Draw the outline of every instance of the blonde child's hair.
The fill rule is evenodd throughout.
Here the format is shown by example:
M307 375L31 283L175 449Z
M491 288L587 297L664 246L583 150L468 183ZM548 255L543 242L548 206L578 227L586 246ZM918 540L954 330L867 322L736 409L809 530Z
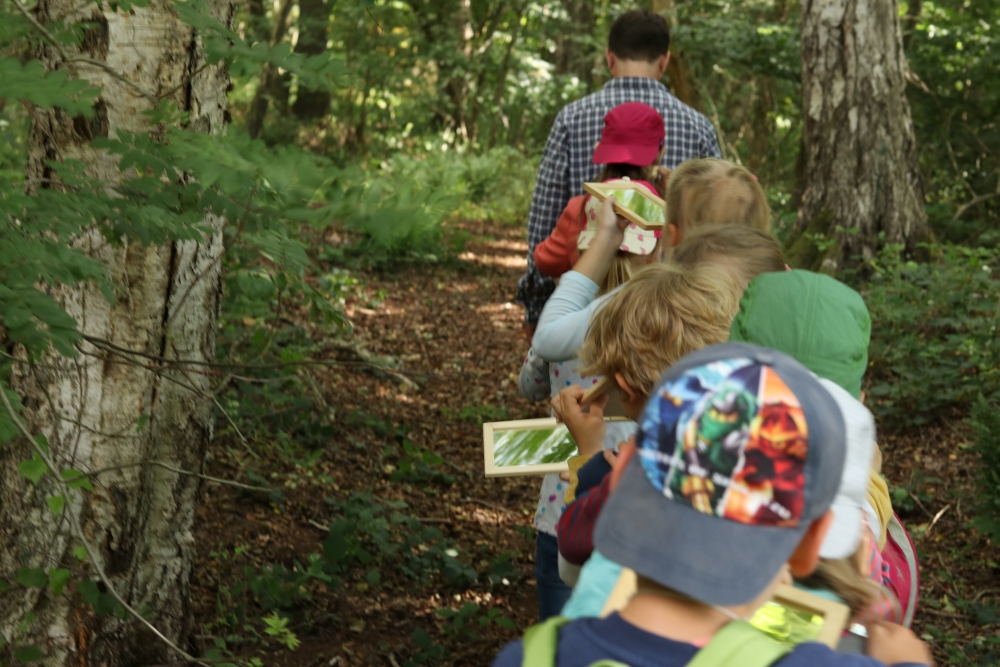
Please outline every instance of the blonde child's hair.
M652 262L657 253L656 246L652 254L646 255L639 255L621 250L617 251L599 287L598 296L609 293L621 285L629 281L638 270Z
M691 232L671 254L671 262L690 270L705 262L718 264L722 259L731 260L736 273L734 277L743 289L754 278L762 273L784 271L787 267L780 248L770 233L742 225L715 224L699 228Z
M765 193L755 178L747 169L732 162L711 158L700 158L686 161L673 170L668 181L666 198L667 206L667 223L676 225L683 235L705 224L719 223L743 225L769 233L771 229L770 210Z
M708 265L701 265L690 270L670 264L653 264L638 271L632 279L594 315L579 355L584 364L580 371L583 376L613 376L620 371L628 385L647 396L663 371L689 352L728 340L730 324L738 308L737 287L733 278L722 269Z
M801 582L810 587L829 590L838 596L850 608L851 618L858 618L867 611L880 595L880 586L862 572L858 560L862 557L859 552L847 558L841 559L820 559L816 569L812 575Z

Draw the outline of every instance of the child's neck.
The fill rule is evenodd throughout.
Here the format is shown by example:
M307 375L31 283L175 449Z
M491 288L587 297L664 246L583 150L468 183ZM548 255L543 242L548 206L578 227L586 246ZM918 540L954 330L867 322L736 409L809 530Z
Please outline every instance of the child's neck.
M721 611L709 605L692 600L678 598L655 592L638 591L620 612L621 617L629 623L647 632L679 642L692 643L709 638L732 619Z

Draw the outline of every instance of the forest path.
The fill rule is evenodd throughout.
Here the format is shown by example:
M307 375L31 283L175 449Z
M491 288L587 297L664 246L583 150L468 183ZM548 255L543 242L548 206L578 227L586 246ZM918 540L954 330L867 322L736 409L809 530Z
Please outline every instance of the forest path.
M308 369L325 405L334 412L335 433L309 458L276 451L250 462L213 445L208 473L242 479L244 466L283 486L281 502L205 484L196 529L198 557L191 587L196 627L209 629L194 641L202 653L228 631L248 637L251 632L209 624L237 607L228 597L240 580L257 587L256 600L286 598L280 606L303 645L291 652L271 642L228 642L243 657L262 656L266 665L279 667L449 665L487 665L500 647L537 619L532 521L540 478L484 479L481 422L546 415L548 405L528 403L517 394L516 374L529 344L519 334L523 311L512 300L527 248L522 228L469 222L459 226L469 235L465 250L453 261L399 266L397 270L363 274L347 299L346 310L355 327L353 340L371 352L401 359L405 379L356 364ZM985 539L968 528L975 458L963 429L947 422L943 426L879 436L894 504L920 551L922 570L921 601L914 629L932 643L939 664L958 664L965 643L983 641L996 621L996 555ZM315 581L305 585L309 599L295 599L280 576L245 577L243 568L308 562L310 554L322 554L327 527L355 492L368 494L351 502L373 559L364 564L350 542L341 588ZM382 555L374 548L381 519L390 520L393 510L421 521L384 524L380 539L398 541L425 531L413 544ZM469 569L434 575L433 558L454 547L459 561L479 572L471 584ZM243 595L247 616L260 632L260 618L271 612ZM460 621L442 616L435 610L459 610L470 601L480 608ZM319 343L319 356L349 360L354 357ZM501 627L488 613L508 618L518 628Z
M352 340L371 352L401 359L406 382L393 375L357 365L310 368L326 403L335 413L336 432L316 461L305 465L270 455L253 465L262 476L286 481L279 506L218 486L205 486L196 529L199 549L192 589L195 617L200 627L217 619L219 590L228 610L227 591L241 579L244 565L306 563L309 554L323 553L324 528L338 512L324 499L344 501L354 492L370 493L375 502L405 501L401 513L421 519L421 528L439 529L444 540L454 540L460 561L479 570L478 582L468 585L438 576L422 577L419 562L376 554L370 565L357 563L339 590L316 582L308 586L311 599L292 605L290 626L304 644L293 652L268 648L264 664L294 666L405 665L407 659L426 659L426 664L483 665L518 631L480 620L493 607L522 630L537 619L532 520L541 478L484 479L481 422L547 415L547 405L529 403L518 395L516 376L529 343L519 334L524 310L513 302L516 282L524 270L527 247L523 229L468 222L460 226L470 235L456 261L401 266L395 271L357 275L363 283L347 298L346 311L355 328ZM467 601L482 607L467 623L479 640L456 631L457 624L434 613L437 608L461 609ZM443 458L443 462L407 472L404 442ZM214 446L209 473L232 478L241 476L232 457ZM412 642L418 627L430 634L432 645L421 648ZM203 651L222 630L217 628L196 642ZM430 540L409 550L419 555L442 544ZM256 656L261 646L246 642L237 653ZM434 644L444 646L451 656L438 663ZM372 587L366 573L377 568L381 581ZM322 356L353 358L321 346ZM237 546L249 547L237 559L232 556ZM247 614L268 614L252 605ZM451 485L440 478L442 474L455 478Z

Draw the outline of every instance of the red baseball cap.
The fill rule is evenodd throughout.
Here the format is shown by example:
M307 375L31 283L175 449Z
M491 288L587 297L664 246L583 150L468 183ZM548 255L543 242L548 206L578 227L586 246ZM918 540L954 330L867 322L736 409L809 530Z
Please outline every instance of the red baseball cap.
M653 163L665 137L665 130L663 118L654 108L640 102L629 102L615 107L604 117L604 126L601 139L593 155L592 162L598 164L624 163L644 167Z

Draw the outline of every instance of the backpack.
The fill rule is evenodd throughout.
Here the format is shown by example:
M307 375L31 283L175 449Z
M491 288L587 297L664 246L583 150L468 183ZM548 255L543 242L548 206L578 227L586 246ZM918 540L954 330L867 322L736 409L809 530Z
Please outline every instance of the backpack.
M769 667L792 649L770 638L744 621L731 621L714 635L707 645L699 651L686 667ZM523 639L523 667L555 667L555 662L560 628L572 620L564 617L554 617L528 628ZM622 663L606 659L594 662L589 667L629 667Z

